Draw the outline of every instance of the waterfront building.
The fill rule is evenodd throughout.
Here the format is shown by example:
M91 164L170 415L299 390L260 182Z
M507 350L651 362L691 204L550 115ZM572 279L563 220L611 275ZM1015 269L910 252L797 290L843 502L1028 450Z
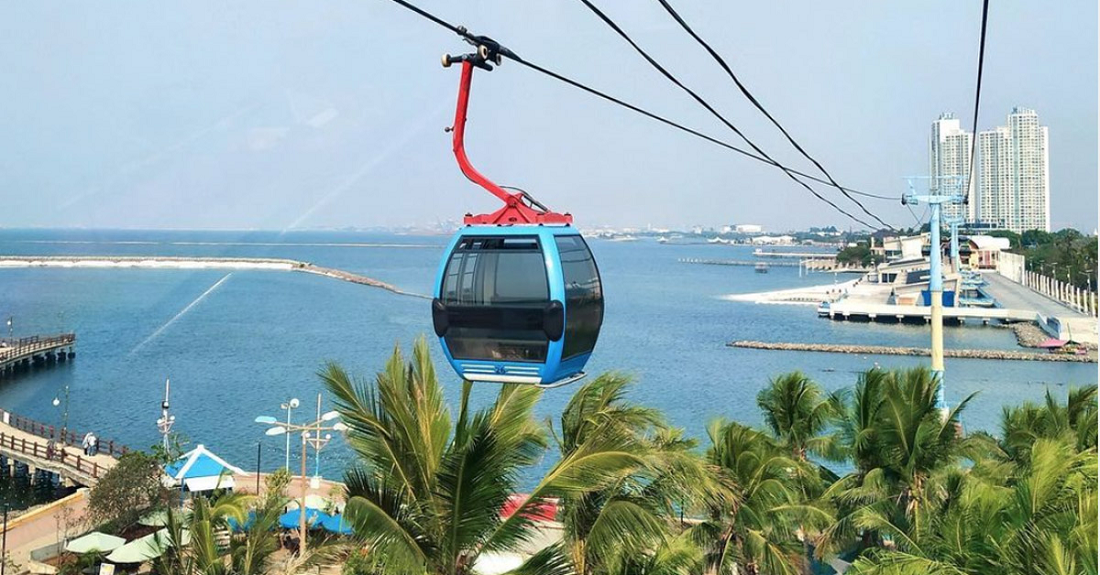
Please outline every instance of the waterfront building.
M979 133L978 142L980 160L979 179L979 220L994 223L997 227L1019 233L1034 229L1050 231L1050 202L1048 128L1039 124L1037 113L1031 109L1015 107L1008 117L1008 125Z
M958 177L964 186L968 186L972 192L975 186L970 173L973 134L961 127L960 120L950 113L943 113L932 125L929 149L930 173L931 177L930 192L935 193L938 187L939 177ZM977 198L971 192L969 204L944 204L943 209L943 217L948 218L960 217L969 223L976 219Z

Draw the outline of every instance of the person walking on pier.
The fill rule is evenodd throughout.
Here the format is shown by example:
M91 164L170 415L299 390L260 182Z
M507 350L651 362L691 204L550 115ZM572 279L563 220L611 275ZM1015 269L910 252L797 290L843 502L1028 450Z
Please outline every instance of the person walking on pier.
M97 444L98 440L92 432L87 432L82 441L82 447L85 455L90 456L95 454L97 450Z

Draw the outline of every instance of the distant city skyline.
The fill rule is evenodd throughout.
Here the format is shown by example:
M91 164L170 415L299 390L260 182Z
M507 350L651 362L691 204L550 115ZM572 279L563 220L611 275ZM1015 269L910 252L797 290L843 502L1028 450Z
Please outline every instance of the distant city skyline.
M944 113L933 123L929 149L929 172L933 188L937 187L938 178L954 178L959 180L960 193L971 196L973 201L961 204L945 204L943 210L943 217L948 218L961 218L973 222L976 218L977 197L973 197L974 184L971 170L972 134L963 128L959 119L952 113Z
M977 143L972 133L961 126L959 119L952 112L945 112L932 124L929 142L929 160L932 188L944 178L956 179L961 192L970 201L944 205L944 218L961 218L967 222L993 226L1018 233L1033 229L1051 231L1050 216L1051 209L1049 129L1040 125L1037 110L1016 106L1007 116L1006 125L979 131ZM976 165L971 168L971 154Z
M1052 200L1050 184L1049 128L1040 124L1037 111L1017 106L1008 114L1007 125L978 133L981 173L980 220L994 223L1011 231L1020 232L1033 229L1051 231L1050 217Z
M426 226L493 209L495 200L461 177L444 127L452 122L458 75L438 65L439 54L470 49L451 34L386 1L319 6L285 1L232 3L169 1L155 5L7 4L0 12L0 227L52 227L276 230ZM928 175L928 126L942 111L953 111L965 130L971 126L981 5L948 1L875 4L844 0L800 5L706 3L675 5L685 19L722 54L759 99L840 184L891 199L858 198L872 211L899 229L918 224L900 200L907 176ZM751 221L771 230L861 227L817 200L776 169L657 123L507 61L491 74L479 71L474 80L466 144L475 167L499 183L522 187L553 209L572 212L579 227L654 225L678 229ZM1038 110L1055 141L1050 154L1050 227L1097 228L1097 3L1090 0L991 5L979 128L998 126L1014 105ZM503 42L523 57L737 146L748 146L653 70L580 3L534 0L519 5L501 0L424 1L425 8ZM738 92L730 80L656 3L601 3L601 7L637 40L777 160L823 178ZM866 220L858 206L828 186L813 184L819 193Z

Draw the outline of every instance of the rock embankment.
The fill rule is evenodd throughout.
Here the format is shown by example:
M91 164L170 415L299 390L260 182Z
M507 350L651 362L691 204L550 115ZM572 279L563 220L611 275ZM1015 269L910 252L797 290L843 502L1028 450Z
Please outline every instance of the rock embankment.
M931 356L931 351L927 348L888 346L832 344L743 341L735 341L726 344L730 347L771 350L794 351L810 351L817 352L874 355ZM1044 353L1008 350L974 349L945 349L944 357L979 359L1091 363L1097 363L1097 352L1092 350L1086 355L1079 355Z

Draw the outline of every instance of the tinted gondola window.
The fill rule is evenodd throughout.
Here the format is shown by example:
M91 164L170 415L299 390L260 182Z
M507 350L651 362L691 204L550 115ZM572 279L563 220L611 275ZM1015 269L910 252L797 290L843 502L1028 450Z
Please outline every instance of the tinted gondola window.
M590 251L581 236L557 236L556 241L561 260L565 285L566 309L565 341L563 351L563 359L589 352L594 348L603 319L603 298L601 282L595 262Z
M443 339L455 359L478 359L496 361L545 361L549 342L543 330L543 314L550 296L544 260L537 237L515 237L468 237L461 240L452 254L444 275L441 298L446 306L450 326Z

